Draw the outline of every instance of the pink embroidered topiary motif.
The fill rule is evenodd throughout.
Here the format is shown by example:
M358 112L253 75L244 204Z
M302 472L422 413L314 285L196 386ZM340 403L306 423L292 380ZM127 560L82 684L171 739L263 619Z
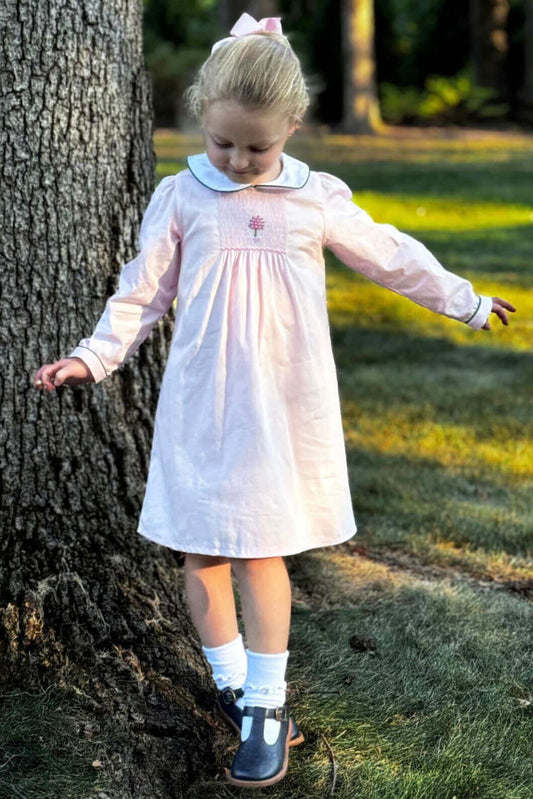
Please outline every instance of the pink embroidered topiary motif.
M254 231L254 238L257 237L257 232L264 229L265 225L264 219L260 216L256 215L251 218L248 226Z

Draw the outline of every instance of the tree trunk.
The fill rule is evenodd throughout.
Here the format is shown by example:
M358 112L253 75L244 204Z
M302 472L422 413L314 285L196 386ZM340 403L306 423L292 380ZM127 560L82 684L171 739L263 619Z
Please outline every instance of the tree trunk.
M376 88L375 73L374 38L374 9L373 0L342 0L343 59L344 63L343 127L347 133L375 133L381 128L381 120Z
M265 17L276 16L280 16L278 9L278 5L277 0L255 0L251 3L244 0L220 0L219 5L219 19L222 32L228 35L230 30L243 12L247 12L258 20Z
M250 13L258 20L263 18L281 16L278 6L277 0L254 0L250 5Z
M470 19L472 47L472 59L476 83L481 86L493 88L503 96L507 93L506 62L508 49L507 20L509 13L509 0L470 0Z
M243 12L248 11L248 3L244 0L220 0L219 5L219 19L221 31L224 36L228 36L230 30Z
M142 56L142 6L140 0L55 0L51 2L4 0L0 14L0 134L2 173L0 248L3 270L0 292L2 356L1 451L2 496L0 554L0 687L59 685L86 697L88 712L112 717L116 734L115 759L105 763L114 798L163 799L183 796L183 788L213 760L212 684L182 597L180 555L142 539L136 529L152 438L152 421L172 327L171 314L157 326L138 356L102 384L62 388L44 395L32 387L31 376L40 365L66 356L83 336L89 335L116 286L120 266L136 254L138 226L153 187L151 91Z
M525 103L528 108L533 109L533 0L525 0L525 20L524 43L525 58L524 97Z

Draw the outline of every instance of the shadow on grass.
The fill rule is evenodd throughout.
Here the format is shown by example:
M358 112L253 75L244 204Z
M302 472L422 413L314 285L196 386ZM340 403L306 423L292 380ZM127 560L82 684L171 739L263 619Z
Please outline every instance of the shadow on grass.
M525 287L533 287L533 270L532 266L533 246L533 226L515 225L513 226L493 226L490 230L474 231L462 230L456 233L452 231L414 231L410 234L426 246L442 264L447 264L451 270L461 274L478 275L483 279L497 280L510 285L515 284Z
M457 473L427 458L414 458L355 448L348 445L347 452L355 514L359 530L359 542L370 547L382 547L416 553L423 553L434 545L451 544L455 547L495 554L503 553L527 559L533 557L531 494L531 485L515 487L512 491L472 472Z
M445 542L490 553L500 552L530 558L533 552L532 456L533 424L531 393L532 353L463 346L437 338L416 336L401 330L372 329L334 324L332 330L355 512L367 544L371 546L403 547L412 551L425 545Z
M0 695L0 799L52 799L56 797L71 799L94 795L98 785L98 769L93 765L103 747L99 726L93 719L88 718L82 706L78 706L71 692L66 692L59 688L51 687L39 693L16 691Z
M313 169L332 173L342 178L354 192L363 191L381 192L393 195L422 194L436 198L453 197L461 201L511 202L532 205L533 156L521 154L505 162L496 162L487 157L472 163L455 163L451 160L435 160L430 163L422 164L399 160L395 161L376 161L348 163L336 159L334 154L331 160L313 159L309 162Z

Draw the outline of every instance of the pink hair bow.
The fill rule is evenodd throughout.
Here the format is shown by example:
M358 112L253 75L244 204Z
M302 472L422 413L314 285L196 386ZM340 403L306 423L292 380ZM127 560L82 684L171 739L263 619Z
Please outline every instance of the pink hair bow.
M266 32L280 34L282 34L281 17L269 18L264 18L257 22L252 16L247 13L243 13L230 31L231 36L215 42L211 50L211 54L228 42L232 42L234 38Z

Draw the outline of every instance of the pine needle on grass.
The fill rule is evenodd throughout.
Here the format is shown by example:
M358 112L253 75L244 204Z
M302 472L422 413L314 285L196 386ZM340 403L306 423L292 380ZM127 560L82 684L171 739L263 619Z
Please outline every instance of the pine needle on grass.
M332 796L334 795L336 785L337 777L337 765L333 750L326 737L322 733L321 737L325 744L328 750L330 756L332 767L332 782L329 795Z

